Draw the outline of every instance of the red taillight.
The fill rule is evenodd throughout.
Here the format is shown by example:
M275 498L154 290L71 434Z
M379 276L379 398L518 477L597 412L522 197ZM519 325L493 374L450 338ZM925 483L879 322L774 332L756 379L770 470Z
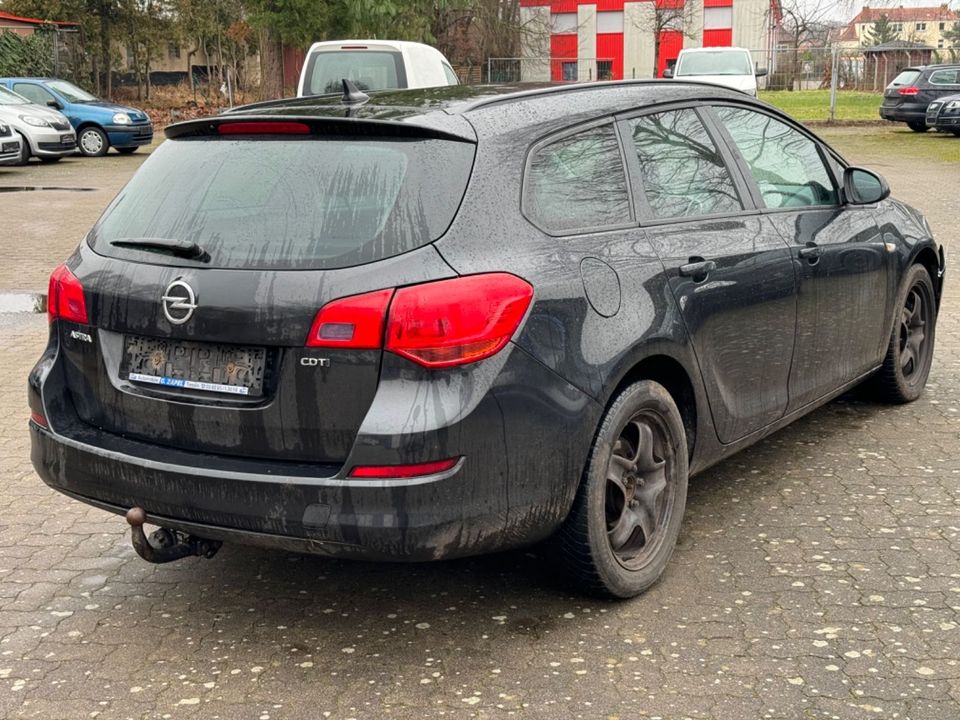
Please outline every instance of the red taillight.
M31 411L31 419L34 423L43 428L48 428L48 424L45 417L41 414L35 411Z
M351 470L350 477L359 478L384 479L395 478L408 478L433 475L445 472L454 468L460 460L460 456L449 459L416 464L402 465L372 466L356 466Z
M297 134L304 135L310 133L310 127L304 123L275 121L265 121L261 122L231 122L220 124L217 130L220 135L242 135L257 134L284 135Z
M920 90L916 87L905 87L898 90L899 95L904 96L915 96L919 94Z
M516 331L528 308L533 295L533 288L521 278L504 273L492 273L458 278L398 289L391 305L386 334L386 349L426 367L447 367L470 363L492 356L504 347Z
M48 287L47 307L49 320L60 319L83 324L88 324L88 318L83 288L80 282L64 263L55 269L51 275Z
M433 282L396 289L387 289L340 299L327 304L317 313L306 343L308 347L339 347L359 349L383 348L426 367L441 368L471 363L494 355L504 347L516 331L528 308L533 295L533 288L524 280L506 273L489 273Z
M307 347L338 347L360 349L378 349L383 347L383 330L388 305L393 294L393 289L387 289L339 299L325 305L316 315L306 343Z

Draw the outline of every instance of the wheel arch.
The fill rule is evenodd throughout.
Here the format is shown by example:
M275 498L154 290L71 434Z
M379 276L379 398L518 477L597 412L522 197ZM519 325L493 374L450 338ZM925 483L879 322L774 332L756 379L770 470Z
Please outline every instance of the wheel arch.
M942 298L943 279L939 272L943 266L943 251L941 246L939 253L934 249L933 245L929 244L922 247L915 253L907 267L917 264L923 265L927 270L933 283L938 309Z
M657 382L665 388L674 400L682 418L686 435L689 461L694 458L700 428L697 424L708 415L701 400L703 391L694 381L700 377L698 373L689 371L685 363L674 355L661 349L634 360L620 375L616 383L609 383L609 391L604 399L605 406L609 406L624 388L636 382L647 380Z

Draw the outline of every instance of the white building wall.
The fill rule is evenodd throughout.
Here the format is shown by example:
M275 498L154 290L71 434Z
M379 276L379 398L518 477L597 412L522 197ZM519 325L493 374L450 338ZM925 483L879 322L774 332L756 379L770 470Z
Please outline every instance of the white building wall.
M550 37L551 33L551 14L549 6L536 6L534 7L520 7L520 14L521 23L524 30L521 53L522 55L520 77L522 82L548 82L551 78L549 57L551 53Z
M685 28L684 47L702 47L703 43L704 15L704 4L703 0L686 0L686 9L684 14Z
M597 14L596 5L579 5L577 14L578 52L578 80L582 82L596 80L596 56Z
M756 51L765 51L769 49L770 5L769 0L733 0L733 45L754 51L755 61L759 55Z
M624 79L644 79L653 77L655 70L655 44L652 30L655 20L654 3L647 0L638 2L625 2L624 7Z

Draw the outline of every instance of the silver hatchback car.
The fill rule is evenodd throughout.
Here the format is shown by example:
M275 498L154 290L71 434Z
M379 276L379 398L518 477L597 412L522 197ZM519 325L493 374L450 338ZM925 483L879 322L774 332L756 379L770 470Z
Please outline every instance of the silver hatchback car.
M15 164L25 165L31 156L35 156L43 162L55 162L64 157L75 153L77 143L76 134L68 119L58 111L36 104L16 93L0 86L0 123L11 126L14 131L22 140L19 157Z
M21 153L22 142L19 135L7 124L0 122L0 166L15 164L19 161Z

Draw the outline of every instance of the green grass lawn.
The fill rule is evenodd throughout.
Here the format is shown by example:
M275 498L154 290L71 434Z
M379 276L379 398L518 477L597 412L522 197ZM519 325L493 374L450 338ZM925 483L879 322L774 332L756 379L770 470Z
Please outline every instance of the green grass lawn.
M950 134L930 132L920 134L910 131L905 124L891 122L873 127L823 126L814 128L815 133L840 152L849 162L877 167L882 170L893 152L899 158L909 158L920 162L960 164L960 139ZM939 192L953 192L953 188L945 187L932 190Z
M785 91L761 91L759 97L787 113L801 122L824 122L830 120L830 90L808 90L795 92ZM879 94L851 91L839 91L837 97L836 121L880 121L878 110L883 97Z

